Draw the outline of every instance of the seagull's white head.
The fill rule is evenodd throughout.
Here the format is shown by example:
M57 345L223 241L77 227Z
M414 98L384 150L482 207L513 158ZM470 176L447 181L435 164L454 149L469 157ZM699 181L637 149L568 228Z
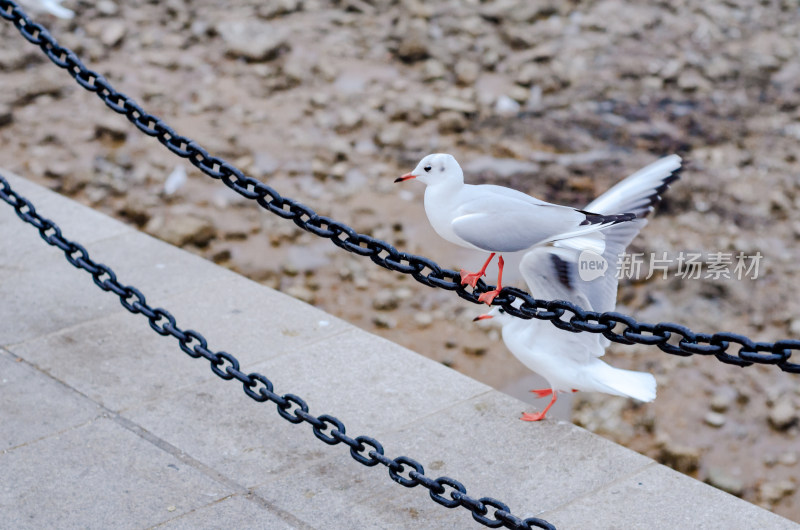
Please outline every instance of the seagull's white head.
M456 160L452 155L440 153L426 155L413 171L396 179L395 182L400 182L412 179L416 179L428 185L436 185L444 183L459 183L463 184L463 173L461 168Z

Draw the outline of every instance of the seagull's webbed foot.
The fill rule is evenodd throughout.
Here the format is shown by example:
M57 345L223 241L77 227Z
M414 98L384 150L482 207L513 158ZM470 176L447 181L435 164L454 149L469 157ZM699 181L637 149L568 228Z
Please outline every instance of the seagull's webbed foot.
M468 284L474 288L481 277L485 275L486 269L491 261L495 255L494 251L490 255L480 270L474 273L471 273L463 269L460 272L462 285Z
M545 419L546 411L534 413L523 413L519 420L532 422L539 421Z
M463 269L460 272L462 285L469 285L474 288L481 277L485 275L484 271L480 271L473 273L471 273Z
M550 403L541 412L533 413L524 413L520 419L524 421L539 421L545 418L546 414L552 406L553 406L557 399L557 392L550 390L533 390L532 392L536 393L540 398L546 396L548 391L552 396Z
M531 393L536 393L537 397L541 398L549 396L553 393L553 389L533 389L535 390L530 390Z
M504 263L503 257L501 255L498 259L498 270L499 268L498 276L497 285L495 289L481 294L478 299L479 302L483 302L490 306L493 301L498 295L502 289L502 278Z
M487 305L491 305L493 300L497 297L500 292L499 288L494 290L482 293L478 298L478 301L486 303Z

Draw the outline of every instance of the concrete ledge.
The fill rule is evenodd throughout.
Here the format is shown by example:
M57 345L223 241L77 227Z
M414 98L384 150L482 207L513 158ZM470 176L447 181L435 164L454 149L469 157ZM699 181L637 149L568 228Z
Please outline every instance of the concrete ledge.
M448 510L432 502L423 487L405 489L390 480L384 467L366 468L353 461L344 445L330 447L315 439L308 425L292 425L275 414L274 405L257 404L245 396L238 384L215 378L205 362L184 356L173 339L156 336L143 317L127 314L115 296L95 288L89 275L70 266L59 251L41 242L35 230L17 219L12 209L0 203L0 423L0 520L14 528L68 527L261 528L458 528L476 525L467 510ZM344 421L350 434L378 437L391 457L406 455L421 461L430 475L448 475L464 483L471 495L497 497L520 516L537 515L563 528L798 528L794 523L696 481L565 422L524 423L516 419L526 405L399 346L369 334L319 310L158 241L25 180L4 173L16 190L34 203L40 213L63 227L64 235L85 245L93 258L114 268L120 281L140 288L150 303L171 310L181 326L196 329L208 338L210 347L231 352L240 359L244 371L259 371L274 381L276 393L295 393L308 400L312 414L328 413Z

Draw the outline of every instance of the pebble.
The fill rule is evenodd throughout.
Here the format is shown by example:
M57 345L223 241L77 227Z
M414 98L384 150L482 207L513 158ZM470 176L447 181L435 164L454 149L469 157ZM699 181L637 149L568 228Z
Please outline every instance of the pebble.
M422 329L429 327L433 324L434 318L432 314L427 312L418 311L414 313L413 318L418 327Z
M774 466L778 463L778 459L776 455L772 453L767 453L762 456L762 462L765 466L769 467L773 467Z
M487 351L486 347L468 345L463 347L463 351L466 355L475 357L479 357L485 355Z
M399 298L392 289L380 289L374 296L372 303L372 307L377 310L388 311L396 309L399 305L400 300Z
M795 481L791 479L778 480L780 481L766 482L761 484L758 489L758 496L761 501L771 504L774 504L781 500L785 496L790 495L796 491L797 485Z
M44 176L50 178L59 179L64 179L71 173L75 171L75 167L72 163L61 161L50 161L45 165Z
M194 244L198 246L204 246L216 237L216 231L211 221L206 218L197 217L193 215L180 215L165 217L159 215L151 219L145 226L144 230L154 236L173 245L180 247L189 244Z
M100 0L96 5L97 10L102 14L107 16L111 16L116 15L118 11L118 7L116 3L110 0Z
M413 62L426 59L429 55L428 43L429 39L425 30L424 22L417 19L401 34L400 41L397 47L396 53L399 58L406 62Z
M0 127L10 124L13 120L13 116L11 106L6 103L0 103Z
M688 91L708 91L711 87L710 82L703 77L700 73L694 70L687 70L680 74L677 81L678 86L682 89Z
M777 430L782 431L786 430L798 421L798 414L790 396L781 396L775 403L769 413L768 419L771 426Z
M658 460L663 464L676 470L687 474L696 471L699 467L701 453L699 449L691 446L676 444L671 442L667 442L662 445Z
M793 466L797 464L798 460L798 454L795 452L787 452L780 456L778 460L782 465L789 466Z
M290 49L288 35L285 28L279 25L253 20L236 20L218 24L216 28L225 43L226 52L230 55L247 59L253 61L267 61L275 58L281 52Z
M735 403L738 393L733 387L725 386L717 389L711 398L710 405L712 411L720 413L725 412Z
M743 480L726 469L718 467L711 467L705 480L706 483L719 489L736 496L741 497L744 491L745 487Z
M705 423L712 427L719 428L723 426L726 421L726 417L720 413L714 412L708 412L704 418Z
M447 73L446 69L441 61L434 59L429 59L424 63L423 72L423 79L426 81L432 81L438 79L444 78Z
M573 409L572 419L574 423L594 432L605 436L618 443L624 444L630 442L635 434L633 426L622 418L626 405L626 401L599 394L581 396Z
M400 123L390 123L382 128L375 139L380 146L389 147L400 147L403 143L407 134L407 125Z
M363 117L361 113L355 109L350 107L344 107L339 110L337 118L338 125L337 126L337 132L346 132L354 130L362 124Z
M435 108L440 111L444 111L451 110L467 114L471 114L477 112L477 106L472 102L452 97L445 96L438 99L435 103Z
M462 59L457 62L454 69L456 76L458 82L463 85L471 85L475 83L480 75L481 69L480 65L472 61Z
M375 326L382 329L392 329L396 328L397 324L396 319L390 317L383 314L377 314L373 317L372 321Z
M503 116L508 116L517 114L521 110L521 105L517 101L506 95L499 96L494 105L494 112Z
M302 285L294 285L287 288L284 292L289 295L293 297L309 304L315 304L315 296L312 290Z
M100 35L100 41L107 47L114 47L121 43L127 32L127 26L125 22L120 20L108 21Z
M462 132L467 128L468 122L462 113L454 111L446 111L439 114L437 121L438 123L438 131L443 134L456 133Z
M259 3L256 11L259 17L267 19L270 19L288 14L299 10L302 8L302 4L300 0L270 0L272 1Z
M115 141L123 141L127 136L129 129L130 131L129 125L125 120L113 115L108 115L98 118L96 121L94 132L95 132L95 138L99 138L106 137Z
M516 75L516 83L523 86L528 87L538 82L541 82L548 75L544 68L539 63L529 62L520 67Z

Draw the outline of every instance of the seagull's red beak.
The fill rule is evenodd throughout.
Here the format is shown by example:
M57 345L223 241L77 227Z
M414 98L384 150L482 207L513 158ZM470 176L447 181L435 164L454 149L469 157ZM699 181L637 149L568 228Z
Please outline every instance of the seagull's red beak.
M394 183L402 182L411 179L416 178L416 176L410 173L405 175L404 175L394 180Z
M489 319L493 318L493 316L488 314L484 314L476 317L473 319L473 322L483 320Z

